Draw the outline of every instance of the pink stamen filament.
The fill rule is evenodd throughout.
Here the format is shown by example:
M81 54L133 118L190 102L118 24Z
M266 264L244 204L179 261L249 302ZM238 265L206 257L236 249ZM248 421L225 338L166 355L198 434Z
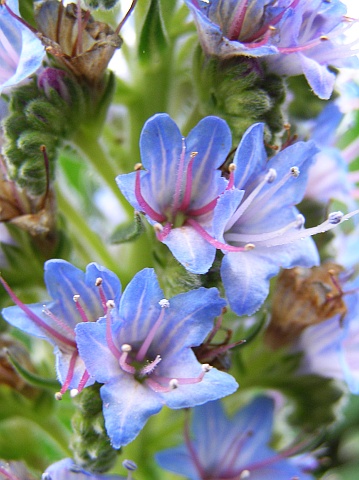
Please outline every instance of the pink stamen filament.
M245 1L241 3L240 3L235 14L235 18L233 22L231 24L227 35L229 40L238 40L240 37L241 30L243 26L244 21L248 6L248 0Z
M122 351L121 355L119 359L119 364L122 370L133 375L136 373L136 368L131 365L127 363L127 359L130 351L131 351L131 347L128 345L124 345L122 349ZM129 347L127 348L125 350L125 347Z
M191 219L186 219L186 223L190 225L209 243L218 249L219 249L231 252L241 252L249 250L247 249L249 248L243 247L238 247L226 244L218 241L208 234L195 220Z
M186 175L186 182L185 191L181 204L178 209L180 211L186 211L188 208L191 200L192 182L192 173L195 156L192 156L188 164Z
M59 327L64 329L71 337L75 338L75 333L73 329L56 316L45 306L44 305L43 313L53 320Z
M52 337L56 339L62 343L72 348L77 349L76 341L71 340L58 332L50 326L43 321L28 308L27 305L23 304L13 291L11 289L4 279L0 276L0 281L9 295L17 306L39 327L43 329L46 332Z
M241 450L245 444L248 439L253 435L252 431L248 429L232 442L229 448L225 454L225 458L223 458L217 463L220 467L218 474L230 474L232 477L232 472L233 466L238 459Z
M217 333L220 329L222 325L223 319L223 315L221 314L218 318L218 319L215 325L209 335L206 341L206 344L209 344L214 338Z
M172 226L170 223L166 223L162 228L162 225L160 224L155 225L156 235L159 241L163 241L168 235L170 232L172 228Z
M160 314L158 318L145 339L136 355L136 360L141 363L144 359L153 340L163 320L165 312L165 307L162 307L161 310Z
M120 360L122 354L115 344L112 337L111 322L111 313L113 306L109 304L109 300L107 303L108 310L107 308L106 317L106 340L109 348L111 352L117 360Z
M77 309L81 317L83 323L84 322L89 322L89 320L84 309L80 303L80 296L78 295L74 295L73 299L75 303Z
M190 438L188 415L187 415L184 426L184 437L185 443L189 452L195 467L198 473L200 478L205 478L206 473L202 466L197 453L194 447L193 443Z
M270 26L263 36L262 40L255 42L243 42L243 46L244 45L248 48L253 48L260 47L266 44L267 44L268 41L274 30L274 27L270 28Z
M172 210L173 214L176 214L180 209L180 205L179 205L181 190L183 175L184 177L185 161L186 147L184 138L182 138L182 148L177 174L175 190L174 196L174 200L172 206Z
M19 21L19 22L35 34L35 35L38 34L38 31L23 19L10 9L7 4L6 1L2 2L1 0L0 5L0 6L4 6L12 17Z
M138 202L143 212L149 216L152 219L157 222L161 223L165 221L166 221L166 217L163 215L155 211L146 201L143 197L141 192L140 179L140 169L136 170L135 189L135 195Z
M18 478L7 471L2 467L0 467L0 474L3 475L4 479L9 480L18 480Z
M79 393L82 391L90 377L90 376L87 370L86 369L82 376L78 385L78 387L77 389Z
M196 377L189 378L177 377L170 377L156 376L155 374L156 380L158 380L163 383L166 382L170 382L174 380L179 384L177 385L189 385L199 383L202 381L206 373L212 369L212 367L207 364L208 365L202 365L202 370L200 374Z
M102 306L104 311L105 316L107 312L107 301L102 284L102 278L97 278L95 284L98 288Z
M77 358L78 358L78 354L77 350L72 353L69 365L68 373L60 391L60 394L63 395L69 387L70 384L72 380L74 374L74 370Z
M188 216L198 216L203 215L212 211L213 211L217 203L218 199L218 197L217 197L210 202L204 206L198 209L196 209L188 210L187 213Z
M119 24L115 31L116 34L120 34L119 33L123 26L124 25L134 9L137 2L137 0L133 0L131 5L129 9L122 20Z

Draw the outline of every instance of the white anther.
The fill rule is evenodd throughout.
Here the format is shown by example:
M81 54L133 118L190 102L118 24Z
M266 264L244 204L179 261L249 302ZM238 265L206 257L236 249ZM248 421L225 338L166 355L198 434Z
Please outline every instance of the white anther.
M108 300L106 303L106 307L109 309L111 309L115 308L115 302L112 300Z
M236 165L234 163L230 163L232 164L229 164L228 168L229 172L234 172L236 169Z
M162 299L158 302L162 309L163 308L169 308L170 304L168 300L166 299Z
M127 352L128 353L132 351L132 349L131 345L127 344L123 344L121 347L121 351L125 353Z
M130 460L126 459L122 461L122 466L129 471L134 471L138 468L137 467L136 463Z
M74 388L70 390L70 397L72 398L76 397L79 393L79 390L75 388Z
M342 221L344 214L340 211L336 211L338 212L331 212L328 216L328 221L332 224L338 224Z
M141 170L142 166L142 163L136 163L134 167L134 169L135 171L140 170Z
M298 214L296 220L296 227L297 229L301 229L304 226L305 222L305 218L302 214Z
M195 158L198 154L200 152L194 151L190 153L190 158Z
M250 477L250 471L248 470L243 470L240 475L239 477L240 479L241 480L245 479Z
M76 304L79 300L80 298L80 295L79 294L75 294L74 296L73 294L73 300Z
M159 223L155 223L153 226L154 230L159 233L163 231L163 226Z
M252 243L249 243L244 246L245 251L249 251L254 249L255 247L256 246Z
M103 281L104 280L100 277L98 277L95 282L95 286L97 286L97 287L101 285L102 285Z
M175 390L174 389L178 388L179 384L178 380L174 378L169 381L169 385L170 389L171 389Z
M61 399L62 401L63 394L62 396L61 392L56 392L54 396L56 400L60 401Z
M296 166L294 166L290 168L290 172L292 176L296 178L299 177L300 173L300 171L298 167Z
M268 183L272 183L277 177L277 173L275 169L271 168L270 168L266 176L266 180Z
M206 373L207 373L214 367L208 364L202 364L202 370Z

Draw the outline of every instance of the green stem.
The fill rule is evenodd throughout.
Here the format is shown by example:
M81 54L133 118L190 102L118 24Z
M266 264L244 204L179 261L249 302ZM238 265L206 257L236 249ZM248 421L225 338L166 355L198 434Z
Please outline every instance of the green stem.
M83 257L86 258L86 262L89 263L93 261L97 261L108 268L116 272L119 270L119 262L114 260L114 259L107 251L103 241L89 226L83 215L76 209L65 195L58 188L57 195L57 200L59 208L63 213L71 226L72 240L79 245L79 249ZM84 242L80 240L84 238Z
M121 173L120 168L116 168L116 166L109 157L109 155L105 150L97 138L89 130L88 132L83 129L78 132L73 140L74 143L87 158L89 162L100 176L104 182L111 190L129 217L133 216L133 210L121 193L116 183L115 178Z

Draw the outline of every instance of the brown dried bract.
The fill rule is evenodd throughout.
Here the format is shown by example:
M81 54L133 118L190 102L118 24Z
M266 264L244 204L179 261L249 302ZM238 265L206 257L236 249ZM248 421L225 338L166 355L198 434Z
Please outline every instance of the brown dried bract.
M282 271L278 278L276 289L273 297L271 321L265 335L266 343L273 348L278 348L294 341L306 327L320 323L336 315L340 315L340 324L346 313L346 306L343 298L344 294L341 288L338 277L340 273L344 271L343 267L334 263L327 263L318 267L306 268L298 267Z
M121 47L122 38L106 24L94 20L89 11L81 10L81 15L77 15L78 9L77 5L72 3L66 6L56 0L49 0L41 3L35 10L35 17L39 31L38 35L49 53L58 59L73 75L91 85L95 85L101 81L105 71L116 49Z

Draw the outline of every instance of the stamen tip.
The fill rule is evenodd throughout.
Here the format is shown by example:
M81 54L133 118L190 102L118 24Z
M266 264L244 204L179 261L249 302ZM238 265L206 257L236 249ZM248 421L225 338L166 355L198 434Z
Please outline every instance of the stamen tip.
M250 477L250 471L246 469L247 470L243 470L241 473L239 479L240 477L240 480L246 479Z
M127 344L123 344L121 347L121 351L127 353L132 351L132 349L131 345Z
M162 232L163 228L163 226L159 223L155 223L153 226L154 230L159 233Z
M163 308L169 308L170 304L170 302L166 299L162 299L158 302L162 309Z
M108 309L112 309L115 308L115 302L112 300L107 300L106 305L106 306Z
M179 384L178 380L174 378L169 381L169 385L170 389L172 389L173 390L178 388Z
M54 399L58 401L62 400L63 396L61 392L56 392L54 396L56 398Z
M103 281L104 280L100 277L98 277L95 282L95 286L97 286L97 287L102 285Z
M135 172L136 171L141 170L142 166L142 163L136 163L134 167Z
M122 461L122 466L129 471L133 471L137 470L137 464L130 460L126 459Z
M75 294L74 296L73 294L73 300L76 304L79 300L80 298L80 295L79 294Z
M207 373L214 367L208 364L202 364L202 368L203 372Z
M302 214L298 214L297 216L296 223L296 228L300 229L304 226L305 222L305 218Z
M228 170L230 173L235 171L236 169L236 165L233 163L231 163L230 165L229 163Z
M190 153L190 157L191 159L195 158L198 154L200 152L194 151Z
M276 178L277 177L277 173L275 169L271 168L270 168L267 174L267 181L268 183L272 183Z
M328 215L328 219L329 223L334 224L339 224L342 220L344 216L344 214L340 211L336 211L338 212L332 212Z
M70 392L70 397L73 398L77 396L79 394L79 390L75 388L73 389L71 389Z
M244 247L245 252L246 251L250 251L254 249L255 248L255 244L251 243L247 243Z
M300 171L298 167L296 166L294 166L290 168L290 172L292 176L296 178L299 177L300 173Z

